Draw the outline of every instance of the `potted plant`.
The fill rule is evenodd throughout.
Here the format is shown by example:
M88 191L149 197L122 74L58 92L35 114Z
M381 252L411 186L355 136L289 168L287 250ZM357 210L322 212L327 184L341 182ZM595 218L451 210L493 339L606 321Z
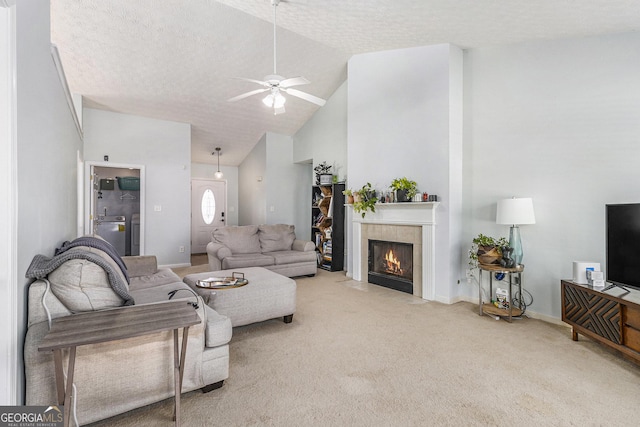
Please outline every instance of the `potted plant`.
M503 248L509 248L509 244L507 239L503 237L497 239L490 236L480 234L473 239L471 248L469 252L469 264L471 268L477 268L478 264L487 265L500 265L502 258Z
M378 200L376 196L375 192L372 188L371 184L367 182L361 189L354 193L354 204L353 202L354 211L361 214L362 218L364 218L368 210L375 213L375 205Z
M353 204L354 202L354 198L353 191L350 189L346 189L342 192L346 197L346 203L349 204Z
M333 176L330 172L332 165L327 165L324 161L317 165L314 169L316 176L316 185L331 185L333 181Z
M417 183L404 177L402 178L397 178L392 181L390 188L396 192L396 201L401 202L410 202L417 193Z

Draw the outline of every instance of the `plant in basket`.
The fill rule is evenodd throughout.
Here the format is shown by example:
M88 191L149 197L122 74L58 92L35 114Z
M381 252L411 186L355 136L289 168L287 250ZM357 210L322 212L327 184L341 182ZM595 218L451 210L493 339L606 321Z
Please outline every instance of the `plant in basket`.
M469 266L472 268L477 268L479 264L486 265L501 265L501 261L503 257L503 248L508 248L509 246L508 240L504 237L496 238L480 234L473 239L471 248L469 251Z
M331 165L327 165L325 161L324 161L313 168L316 176L316 185L320 185L322 183L322 179L321 177L325 175L331 175L331 170L332 166ZM330 179L329 184L332 183Z
M346 189L342 192L346 197L346 203L349 204L353 204L354 202L354 192L350 189Z

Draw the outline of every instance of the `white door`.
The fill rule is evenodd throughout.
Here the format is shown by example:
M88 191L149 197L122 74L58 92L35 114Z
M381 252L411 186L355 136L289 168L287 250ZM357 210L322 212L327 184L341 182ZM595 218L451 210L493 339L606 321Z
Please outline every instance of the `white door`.
M211 232L213 228L225 225L226 205L226 182L222 181L199 179L192 180L191 209L192 224L191 227L191 253L194 254L206 253L206 246L211 240Z

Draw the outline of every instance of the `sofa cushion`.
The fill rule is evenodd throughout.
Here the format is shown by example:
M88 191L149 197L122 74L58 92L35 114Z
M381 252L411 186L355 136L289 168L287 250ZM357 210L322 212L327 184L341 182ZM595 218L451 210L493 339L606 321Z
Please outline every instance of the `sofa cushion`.
M259 225L258 230L259 239L262 252L285 251L290 250L295 239L295 228L293 225L279 224L274 225Z
M277 251L271 252L265 254L273 257L276 265L291 264L310 261L313 262L317 262L317 257L315 252L307 251L309 252L295 251Z
M67 308L73 312L89 311L122 306L124 300L114 292L106 272L103 268L86 259L72 259L65 262L49 274L47 278L51 285L51 289L54 294Z
M156 287L156 286L180 282L180 277L168 268L156 269L155 273L146 275L136 276L132 276L130 279L130 292L143 289Z
M136 276L149 276L155 274L158 269L157 264L157 258L154 256L126 256L122 258L122 259L127 269L130 279L130 284L132 278Z
M274 264L274 258L270 256L257 253L247 254L233 255L224 259L222 263L222 269L230 269L248 267L260 267L269 266Z
M176 290L180 290L171 298L173 300L184 299L190 302L194 302L196 297L188 286L178 280L173 282L152 287L140 288L131 290L131 294L135 299L137 304L147 304L160 302L169 300L169 293Z
M261 251L260 246L260 242L258 236L258 226L252 225L245 226L229 226L214 228L212 232L212 242L221 243L229 248L233 254L241 254L258 253Z

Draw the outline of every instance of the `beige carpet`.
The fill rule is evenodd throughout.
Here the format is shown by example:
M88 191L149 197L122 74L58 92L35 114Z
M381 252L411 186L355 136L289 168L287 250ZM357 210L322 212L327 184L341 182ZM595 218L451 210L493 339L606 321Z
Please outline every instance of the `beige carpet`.
M316 278L298 278L298 306L291 325L276 320L235 328L230 347L230 376L221 389L206 394L196 391L184 394L182 400L183 426L390 426L460 425L495 426L637 426L640 400L640 368L594 342L582 337L578 343L571 341L569 329L532 319L515 320L513 324L477 315L477 306L467 303L448 305L424 301L406 294L349 280L343 274L320 271ZM95 424L101 426L170 426L173 401L168 400Z

